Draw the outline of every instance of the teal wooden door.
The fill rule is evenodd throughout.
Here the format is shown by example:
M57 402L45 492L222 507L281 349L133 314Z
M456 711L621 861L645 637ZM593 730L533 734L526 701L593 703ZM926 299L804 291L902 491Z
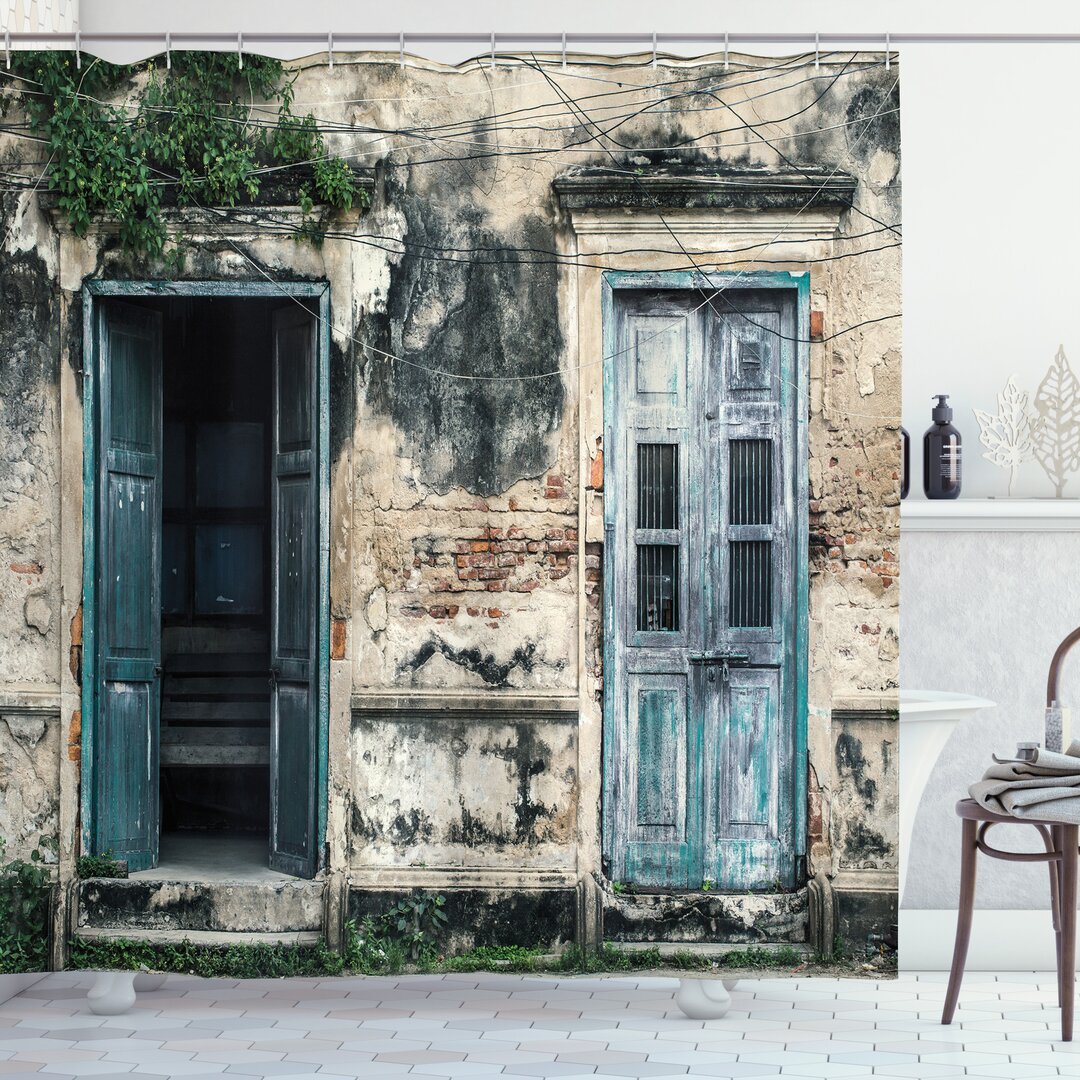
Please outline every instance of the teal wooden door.
M271 656L271 816L270 867L306 878L314 875L317 864L317 769L319 640L316 615L319 607L318 418L318 365L315 318L298 304L290 304L273 314L273 392Z
M151 310L110 300L99 309L97 330L100 365L98 456L96 685L94 846L99 853L109 849L133 870L156 866L159 834L158 788L160 688L161 352L161 316Z
M795 883L796 610L794 553L796 308L794 292L730 288L706 303L698 290L623 290L616 293L607 351L616 355L609 434L614 452L605 476L610 573L614 584L608 631L613 636L613 699L606 731L605 847L612 878L641 886L743 890Z

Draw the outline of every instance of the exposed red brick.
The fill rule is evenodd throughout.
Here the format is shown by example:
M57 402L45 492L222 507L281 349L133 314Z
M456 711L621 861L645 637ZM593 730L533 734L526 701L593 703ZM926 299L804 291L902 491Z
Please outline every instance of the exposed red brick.
M596 491L603 491L604 465L603 450L598 450L596 454L591 461L589 486Z
M502 617L504 613L500 608L494 607L490 607L487 612L488 616L493 619L497 619Z
M824 335L824 315L823 311L813 309L810 313L810 338L814 341L819 341L823 339Z
M35 561L29 561L27 562L19 562L10 564L11 571L17 574L39 575L43 573L43 565Z
M331 623L331 660L344 660L346 652L346 633L347 623L344 618L334 617Z

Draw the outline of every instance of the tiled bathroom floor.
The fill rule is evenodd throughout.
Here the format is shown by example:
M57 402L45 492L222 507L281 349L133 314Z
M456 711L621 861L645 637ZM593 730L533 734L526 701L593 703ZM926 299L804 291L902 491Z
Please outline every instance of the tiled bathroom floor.
M676 981L658 978L542 978L495 974L232 982L171 975L162 990L140 995L136 1009L119 1017L96 1017L85 1008L86 973L57 973L0 1006L0 1080L13 1080L22 1075L160 1080L164 1077L380 1078L571 1077L591 1076L744 1078L949 1077L979 1078L1080 1077L1080 1043L1061 1044L1053 974L968 975L956 1021L949 1029L938 1025L945 974L903 975L896 981L841 979L740 979L727 1017L709 1022L687 1020L672 1004Z

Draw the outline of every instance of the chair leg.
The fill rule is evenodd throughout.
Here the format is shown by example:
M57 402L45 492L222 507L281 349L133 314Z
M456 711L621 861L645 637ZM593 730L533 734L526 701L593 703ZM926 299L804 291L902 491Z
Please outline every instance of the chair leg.
M1056 943L1056 971L1060 971L1061 959L1060 884L1061 863L1059 857L1047 862L1050 880L1050 893L1052 920ZM1049 854L1059 855L1063 848L1063 844L1060 833L1062 826L1052 825L1050 829L1050 843L1046 845ZM1058 1008L1062 1006L1060 977L1058 983Z
M1072 824L1061 826L1060 835L1063 849L1060 874L1061 942L1058 970L1062 1018L1062 1041L1072 1041L1075 1000L1075 976L1078 887L1078 844L1080 840L1080 827Z
M957 927L952 964L942 1018L942 1025L951 1024L956 1008L968 950L973 919L977 858L976 835L977 821L964 818L962 825L961 876Z

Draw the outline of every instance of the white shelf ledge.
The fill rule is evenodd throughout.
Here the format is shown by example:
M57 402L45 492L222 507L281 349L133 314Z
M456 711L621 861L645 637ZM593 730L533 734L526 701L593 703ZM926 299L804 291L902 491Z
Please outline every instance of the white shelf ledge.
M908 498L901 505L901 532L970 532L993 531L1030 532L1055 531L1080 531L1080 499L1035 499L1005 498L997 499L917 500Z

